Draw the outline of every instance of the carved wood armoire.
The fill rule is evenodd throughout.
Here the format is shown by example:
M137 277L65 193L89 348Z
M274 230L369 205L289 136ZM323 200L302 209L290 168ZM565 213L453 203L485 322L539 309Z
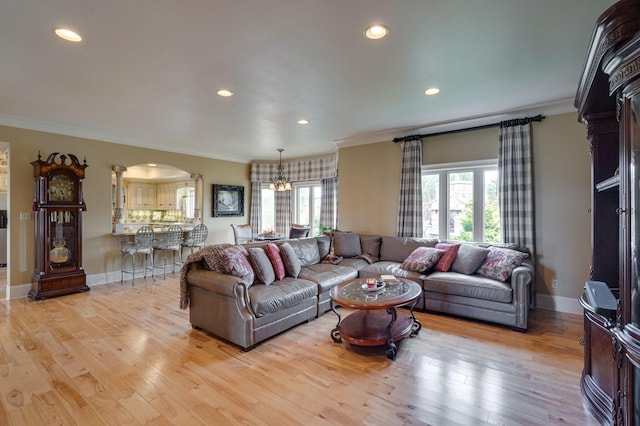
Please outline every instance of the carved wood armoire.
M603 424L640 425L640 0L621 0L605 11L597 20L580 80L575 103L581 121L586 125L592 156L592 259L591 280L606 282L617 299L617 309L606 312L596 309L583 293L579 299L584 309L584 368L581 383L581 388L585 403Z

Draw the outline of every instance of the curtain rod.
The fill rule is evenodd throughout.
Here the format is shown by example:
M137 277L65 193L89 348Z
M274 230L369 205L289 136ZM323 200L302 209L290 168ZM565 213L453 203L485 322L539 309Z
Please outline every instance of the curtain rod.
M483 129L497 127L508 127L528 124L532 122L539 122L546 118L544 115L538 115L533 117L527 117L502 121L500 122L484 125L467 128L445 131L428 134L416 135L394 138L393 141L395 143L430 137L448 134L451 134Z

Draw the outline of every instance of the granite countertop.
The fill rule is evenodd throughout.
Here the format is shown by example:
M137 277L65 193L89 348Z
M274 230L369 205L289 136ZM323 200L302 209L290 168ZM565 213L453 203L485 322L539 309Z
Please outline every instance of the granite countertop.
M187 232L192 230L194 225L185 223L151 223L147 224L139 223L133 224L124 224L121 231L112 232L112 235L117 236L123 236L135 235L139 228L145 225L151 226L155 233L162 233L166 232L171 225L177 225L181 226L183 231Z

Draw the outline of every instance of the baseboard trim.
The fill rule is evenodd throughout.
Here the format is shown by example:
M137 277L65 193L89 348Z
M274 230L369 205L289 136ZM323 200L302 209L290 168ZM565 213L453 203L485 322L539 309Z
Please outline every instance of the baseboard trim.
M542 309L550 310L558 312L577 314L583 314L583 310L578 301L578 298L572 298L542 294L538 294L536 300L537 302L536 307Z

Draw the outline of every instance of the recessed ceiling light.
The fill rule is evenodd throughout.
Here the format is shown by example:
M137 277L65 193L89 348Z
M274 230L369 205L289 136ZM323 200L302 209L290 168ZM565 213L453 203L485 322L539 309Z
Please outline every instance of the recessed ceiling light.
M429 96L438 94L440 91L441 90L435 87L433 87L425 90L425 95L429 95Z
M147 166L151 167L155 167L158 165L154 163L148 163Z
M377 40L383 38L388 35L390 29L386 26L381 24L374 24L366 29L365 36L369 39L373 40Z
M305 125L309 124L309 120L305 119L301 119L296 122L301 125Z
M58 27L59 28L54 28L53 31L57 36L65 40L73 42L79 42L83 39L82 38L79 34L71 30L66 28L62 28Z
M226 97L228 97L233 96L233 92L230 91L226 89L221 89L216 92L219 96Z

